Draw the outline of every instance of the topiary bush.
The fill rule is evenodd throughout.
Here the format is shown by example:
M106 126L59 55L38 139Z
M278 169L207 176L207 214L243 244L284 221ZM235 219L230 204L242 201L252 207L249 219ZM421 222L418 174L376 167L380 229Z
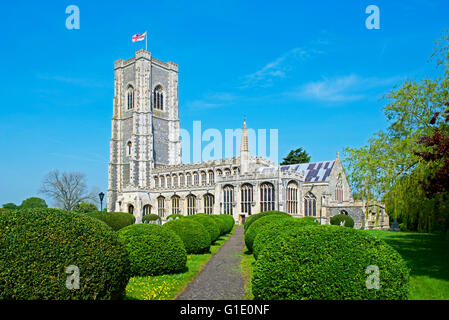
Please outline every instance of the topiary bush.
M132 214L123 212L111 212L94 211L85 214L89 216L100 220L104 222L108 225L114 230L116 231L127 226L135 223L135 218Z
M163 226L175 232L182 240L187 253L191 253L196 254L202 253L209 252L210 248L211 241L209 233L205 227L200 223L192 219L178 219L166 222Z
M148 222L161 221L161 219L158 215L154 214L146 214L148 215L144 215L142 219L142 222Z
M129 253L131 272L132 276L146 276L157 275L181 272L185 268L187 256L182 240L176 233L168 228L153 224L134 224L126 227L118 231L119 238L126 246Z
M354 220L348 215L342 214L338 214L330 218L330 224L332 225L336 225L340 226L342 222L344 222L344 226L349 228L353 228L354 226Z
M219 238L220 234L220 230L218 225L215 220L215 219L208 215L202 214L198 214L194 215L189 215L184 218L193 219L202 224L208 231L211 239L211 244L217 240Z
M272 215L267 215L260 218L253 222L250 227L249 227L245 233L244 238L246 246L249 252L253 252L253 243L255 238L260 230L261 230L263 226L270 224L275 221L286 219L289 219L287 220L293 219L292 217L288 215L278 214L270 214Z
M389 300L396 299L407 299L409 272L405 262L398 252L381 240L361 230L328 225L319 225L292 229L282 234L262 251L255 263L252 278L252 288L255 300L290 300L313 299L322 300L327 299L336 300L356 299L354 300L379 299ZM368 289L367 284L369 277L373 273L365 272L369 266L377 266L379 270L380 289Z
M220 236L223 235L225 235L227 230L227 225L226 221L222 219L219 215L215 215L211 214L210 217L212 217L214 219L218 226L220 230Z
M123 295L130 276L130 269L128 255L126 248L119 240L117 234L109 227L105 223L82 214L64 211L57 209L26 209L6 212L0 211L0 299L40 300L93 299L120 299ZM68 266L76 266L79 270L79 289L68 290L66 286L66 282L70 276L74 276L74 271L66 272Z
M226 229L225 233L227 234L227 233L231 232L234 226L235 222L234 217L233 219L232 215L224 214L219 214L221 215L216 215L220 218L225 221Z
M252 223L263 217L268 215L279 214L290 216L289 214L284 212L278 211L264 211L266 212L261 212L261 213L250 216L245 222L244 224L244 228L245 232L248 230Z
M312 217L302 217L304 218L281 219L272 222L268 224L263 225L259 230L253 242L253 254L255 259L257 259L260 252L268 245L274 241L277 241L277 237L284 232L289 231L293 228L295 228L313 225L319 225L318 221Z

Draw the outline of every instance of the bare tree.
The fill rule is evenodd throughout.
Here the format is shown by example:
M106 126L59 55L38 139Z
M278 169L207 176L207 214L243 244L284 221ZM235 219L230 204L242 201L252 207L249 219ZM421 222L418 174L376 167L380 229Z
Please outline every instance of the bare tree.
M44 179L41 188L39 192L46 195L54 200L56 206L66 210L72 210L74 206L83 201L90 200L97 204L97 194L93 191L89 193L87 189L86 176L81 173L66 172L60 173L56 170L55 170L48 173Z

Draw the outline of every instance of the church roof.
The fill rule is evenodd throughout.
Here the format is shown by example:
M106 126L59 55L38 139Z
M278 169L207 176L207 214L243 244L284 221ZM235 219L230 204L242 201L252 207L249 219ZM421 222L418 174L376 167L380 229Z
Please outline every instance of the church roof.
M306 163L289 165L282 165L278 167L265 167L259 168L259 173L265 173L272 172L280 168L281 171L295 171L302 174L304 170L305 182L328 182L330 174L336 160L332 160L330 161L326 161Z

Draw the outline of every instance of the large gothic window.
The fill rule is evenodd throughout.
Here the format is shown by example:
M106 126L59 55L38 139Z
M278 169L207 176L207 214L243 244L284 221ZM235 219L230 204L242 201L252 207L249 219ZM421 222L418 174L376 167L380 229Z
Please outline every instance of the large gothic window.
M286 196L287 206L287 213L293 214L297 214L298 212L298 186L296 182L289 182L287 186L287 192Z
M134 108L134 89L130 84L127 89L127 109L129 110Z
M260 208L261 212L267 211L274 210L275 206L275 192L273 184L269 183L262 183L260 187Z
M186 197L187 201L187 214L190 215L194 215L196 212L196 197L193 195L191 194Z
M159 196L157 199L158 205L158 214L162 219L165 215L165 198L163 196Z
M242 213L246 213L251 216L251 208L253 200L253 186L249 184L244 184L241 188L241 211Z
M176 196L172 196L171 200L172 204L172 214L180 214L180 197L175 195Z
M151 214L151 206L149 205L145 205L143 208L143 215L146 215Z
M233 186L228 185L223 188L223 200L224 210L224 214L227 214L232 215L233 213L233 204L234 194L234 190Z
M214 197L212 194L208 193L206 194L205 194L203 198L204 202L204 209L206 214L212 214L213 212L214 201Z
M158 110L163 110L163 100L164 102L163 95L163 90L162 86L158 85L154 90L154 108Z
M304 200L304 212L305 216L316 216L316 197L310 192L309 192L305 195Z
M340 178L337 183L336 188L336 199L338 203L343 202L343 186L341 178Z

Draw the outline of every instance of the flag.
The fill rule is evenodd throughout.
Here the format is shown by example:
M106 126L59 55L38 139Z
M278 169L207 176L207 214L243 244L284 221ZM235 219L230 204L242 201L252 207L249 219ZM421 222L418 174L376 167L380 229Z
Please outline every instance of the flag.
M141 41L145 40L146 34L146 32L142 34L136 34L132 36L132 41L134 42Z

